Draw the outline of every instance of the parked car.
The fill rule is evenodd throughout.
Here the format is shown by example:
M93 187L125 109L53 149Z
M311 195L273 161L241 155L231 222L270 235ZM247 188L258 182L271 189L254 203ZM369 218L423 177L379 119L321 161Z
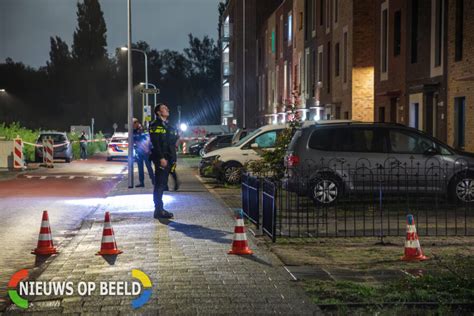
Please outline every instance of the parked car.
M128 133L120 133L116 132L118 133L114 133L107 147L107 161L111 161L115 158L127 158L128 156Z
M201 157L208 153L218 149L225 148L231 146L233 135L234 134L222 134L224 135L219 135L215 136L209 140L208 141L200 152Z
M234 145L238 142L243 138L247 136L247 135L253 131L255 130L253 129L244 129L238 128L233 135L233 137L231 143L233 145Z
M43 140L50 137L53 141L54 145L53 155L53 159L64 159L68 163L72 161L73 157L72 145L68 138L67 134L63 132L41 132L36 142L38 146L39 145L43 145ZM36 147L35 154L35 162L43 162L43 147Z
M208 141L200 141L195 143L190 146L189 147L189 153L192 155L200 155L200 152L204 146L207 142Z
M252 160L257 160L261 159L260 154L262 149L270 149L274 148L277 137L277 135L285 129L285 125L266 125L248 134L233 146L220 149L205 154L202 159L199 166L200 174L203 174L205 169L212 165L215 169L213 172L214 176L221 174L224 180L229 183L234 184L241 182L241 174L244 164Z
M398 124L375 123L337 122L325 121L298 130L293 137L285 157L286 175L283 186L288 190L303 195L307 195L318 205L332 205L348 192L374 192L379 189L379 182L383 184L384 192L414 192L418 194L445 193L455 201L473 203L474 199L474 155L454 150L439 140L421 131Z

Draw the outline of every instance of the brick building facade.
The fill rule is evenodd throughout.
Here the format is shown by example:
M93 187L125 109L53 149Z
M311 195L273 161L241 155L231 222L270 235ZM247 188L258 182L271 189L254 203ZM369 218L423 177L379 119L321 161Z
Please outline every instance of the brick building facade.
M469 0L448 0L448 46L447 63L448 75L447 118L448 144L467 151L474 152L474 21L472 18L474 15L474 2Z

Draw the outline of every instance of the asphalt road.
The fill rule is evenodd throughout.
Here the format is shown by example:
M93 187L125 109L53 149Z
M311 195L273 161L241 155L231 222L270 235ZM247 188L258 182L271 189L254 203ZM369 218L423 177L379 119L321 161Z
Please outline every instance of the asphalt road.
M126 169L126 162L107 162L102 154L83 161L74 161L70 164L58 162L53 169L40 168L20 174L12 179L0 180L0 298L5 296L8 281L13 273L24 268L30 269L39 263L34 255L30 253L36 246L43 210L48 210L53 240L56 246L61 247L67 240L72 238L79 228L83 218L96 208L103 200L108 192L118 183Z

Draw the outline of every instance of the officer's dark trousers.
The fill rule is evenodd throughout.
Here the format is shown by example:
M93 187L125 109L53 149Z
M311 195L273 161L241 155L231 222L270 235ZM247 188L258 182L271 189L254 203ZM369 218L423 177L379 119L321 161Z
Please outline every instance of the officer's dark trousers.
M154 161L155 169L155 184L153 193L153 197L155 208L155 213L164 210L163 203L163 193L166 189L168 180L169 172L169 166L165 168L160 167L160 162Z
M148 158L148 154L137 151L137 161L139 180L139 184L144 184L144 163L146 167L149 175L153 184L154 181L154 177L155 177L151 164L150 160Z
M87 143L83 142L81 142L80 145L80 158L83 159L87 159Z

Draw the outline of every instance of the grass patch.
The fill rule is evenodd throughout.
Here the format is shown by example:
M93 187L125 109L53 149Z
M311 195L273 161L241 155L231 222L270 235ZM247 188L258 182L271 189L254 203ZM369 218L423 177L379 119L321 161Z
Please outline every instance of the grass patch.
M455 304L474 304L474 261L474 256L453 256L445 259L437 258L432 259L438 268L430 271L418 277L406 276L400 279L386 282L378 285L365 282L308 280L303 281L304 288L315 304L322 305L339 305L346 310L348 304L367 304L367 308L387 309L387 303L392 309L410 303L436 303L437 308L446 309L451 312L460 308Z

